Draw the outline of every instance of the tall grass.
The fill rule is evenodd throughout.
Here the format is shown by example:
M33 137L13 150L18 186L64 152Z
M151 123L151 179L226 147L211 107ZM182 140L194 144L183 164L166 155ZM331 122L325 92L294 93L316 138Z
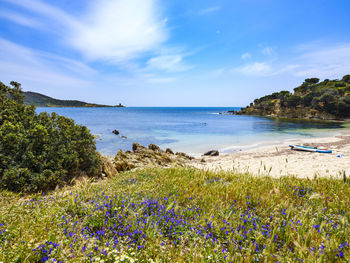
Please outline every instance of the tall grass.
M269 177L256 177L246 174L241 175L227 172L214 172L185 168L174 168L131 171L114 178L94 183L87 181L80 182L75 186L47 194L26 196L22 196L7 192L0 192L0 262L134 262L253 262L348 262L350 258L350 230L349 226L350 184L337 179L315 178L311 180L292 177L273 178Z

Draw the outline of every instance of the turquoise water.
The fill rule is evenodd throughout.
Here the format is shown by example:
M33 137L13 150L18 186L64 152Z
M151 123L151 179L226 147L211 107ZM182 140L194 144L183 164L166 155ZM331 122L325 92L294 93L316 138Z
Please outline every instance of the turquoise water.
M54 112L73 119L79 124L86 125L92 133L98 136L96 141L97 149L102 153L108 155L114 155L119 149L130 150L133 142L137 142L146 145L153 143L163 148L168 147L176 151L183 151L189 153L201 153L213 149L218 149L222 152L231 152L246 148L253 147L262 142L267 143L273 143L288 139L303 137L323 136L343 128L343 124L331 122L301 121L292 121L251 116L222 115L218 113L230 110L238 110L239 108L169 108L160 107L154 108L129 107L125 108L37 108L37 112ZM117 136L111 132L116 128L121 134ZM123 134L127 139L121 138Z

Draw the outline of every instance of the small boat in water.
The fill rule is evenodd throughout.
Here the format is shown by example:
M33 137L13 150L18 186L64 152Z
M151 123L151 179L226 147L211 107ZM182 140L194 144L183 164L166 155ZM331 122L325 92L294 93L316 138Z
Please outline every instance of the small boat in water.
M332 150L330 150L318 149L317 147L313 147L297 145L289 145L289 148L290 146L292 150L306 151L310 152L327 153L332 153Z

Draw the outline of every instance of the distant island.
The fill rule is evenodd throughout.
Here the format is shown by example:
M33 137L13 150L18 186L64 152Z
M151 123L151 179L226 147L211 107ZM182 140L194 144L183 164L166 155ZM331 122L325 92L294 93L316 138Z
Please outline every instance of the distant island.
M350 75L346 75L340 80L332 80L326 79L322 82L317 78L308 78L298 87L294 89L294 94L287 91L276 92L258 99L245 108L243 108L239 111L229 111L228 113L239 115L252 115L278 117L293 118L318 119L325 120L342 120L350 118Z
M33 105L37 107L124 107L120 102L119 104L114 106L97 104L93 103L89 103L81 101L75 100L63 100L55 99L51 97L36 92L26 91L28 92L24 92L25 98L24 104L29 105Z

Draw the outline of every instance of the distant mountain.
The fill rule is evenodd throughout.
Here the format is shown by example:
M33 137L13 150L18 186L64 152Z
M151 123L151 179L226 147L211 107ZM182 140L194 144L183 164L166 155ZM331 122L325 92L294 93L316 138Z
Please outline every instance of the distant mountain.
M318 78L312 78L306 79L302 85L294 89L294 94L287 91L276 92L272 94L257 99L247 107L240 110L242 111L231 111L231 113L239 115L253 115L279 117L315 119L323 119L327 120L332 119L350 119L350 75L346 75L340 80L331 80L327 79L320 83Z
M97 104L84 102L76 100L62 100L56 99L36 92L26 91L28 92L24 92L25 98L25 104L28 105L33 105L39 107L125 107L121 104L114 106Z

